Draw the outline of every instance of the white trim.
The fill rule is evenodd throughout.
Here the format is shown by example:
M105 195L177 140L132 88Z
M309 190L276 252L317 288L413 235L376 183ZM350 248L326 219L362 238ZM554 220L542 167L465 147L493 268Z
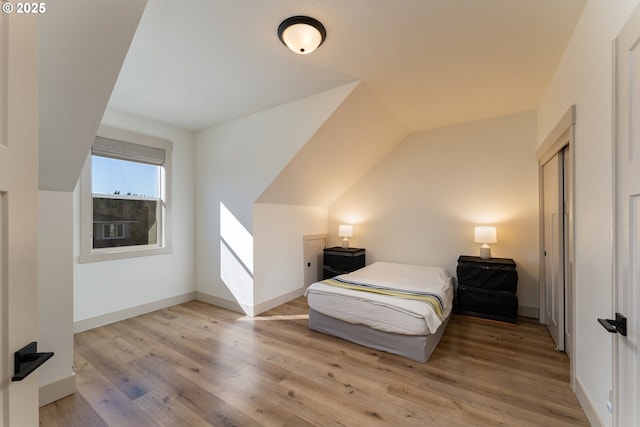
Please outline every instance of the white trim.
M198 291L189 292L184 294L159 300L133 307L73 322L73 334L78 333L155 311L194 300L201 301L215 306L246 315L255 316L292 300L304 294L304 289L300 288L256 306L251 306L244 304L240 304L235 301L229 300Z
M571 105L538 149L536 153L538 162L539 202L539 299L539 320L541 324L546 324L545 312L546 306L544 249L545 245L544 234L544 215L543 166L557 154L562 152L568 145L570 149L571 174L570 178L571 184L570 194L564 196L573 203L575 199L575 190L576 186L575 175L576 166L575 159L575 143L576 105ZM575 252L575 241L573 207L572 207L565 225L563 235L565 248L565 270L564 274L565 280L573 280L571 284L565 283L565 289L570 288L569 294L565 294L565 308L564 312L566 316L566 307L570 303L572 316L570 323L573 329L571 333L569 342L565 342L565 349L570 361L570 388L575 391L576 373L576 365L575 360L577 360L575 331L576 325L575 264L574 256ZM569 322L565 322L563 329L566 329Z
M612 220L611 227L612 238L611 253L611 292L612 302L611 313L617 312L619 304L619 241L620 237L618 232L620 211L619 202L619 175L618 170L620 137L619 132L619 69L618 64L619 46L618 35L612 42L612 142L612 183L611 216ZM612 389L610 393L613 398L613 403L617 404L620 398L620 391L622 387L620 375L620 351L617 337L612 343ZM619 411L614 408L613 417L613 426L621 426Z
M104 261L170 253L172 252L172 203L171 199L172 177L172 141L158 138L107 126L101 125L98 129L96 137L125 141L130 143L164 149L166 156L164 163L161 169L163 175L160 180L161 184L160 195L162 214L159 219L159 223L162 228L161 241L156 245L141 247L111 248L107 250L102 249L95 252L92 247L92 232L93 228L92 213L91 164L91 155L88 155L87 160L81 174L79 182L80 204L80 253L78 259L78 263L84 263Z
M8 147L8 129L7 129L9 105L8 97L8 77L9 73L8 56L9 49L8 36L8 14L3 12L0 18L1 27L0 34L0 146L4 147Z
M76 391L76 378L75 373L71 375L49 384L41 386L39 389L39 406L41 407L75 393Z
M314 279L318 280L322 280L323 272L322 265L318 266L318 274L316 275L310 272L307 264L315 253L311 253L312 248L310 242L318 240L324 240L323 247L327 249L328 233L323 233L321 234L317 234L303 235L303 289L305 289L313 283ZM318 254L322 260L322 253L318 253Z
M138 248L130 249L122 249L118 251L106 252L95 252L85 255L79 255L76 260L80 263L88 263L95 262L140 257L173 253L173 247L146 247L143 249Z
M196 299L196 292L190 292L183 294L147 303L137 306L77 321L73 322L73 333L78 333L123 320L180 304Z
M579 402L589 422L592 427L605 427L606 425L599 415L599 413L596 409L579 379L576 379L575 384L575 392Z
M300 288L279 296L270 300L255 306L248 305L239 303L235 301L229 300L199 291L195 291L195 299L215 306L239 313L251 316L256 316L271 309L279 306L294 299L303 295L304 293L304 288Z
M540 164L544 164L545 163L563 148L564 144L560 143L562 146L557 146L560 140L564 140L563 134L576 123L576 105L572 105L559 121L538 149L537 149L536 154Z
M279 306L303 295L305 288L300 288L295 290L279 296L263 303L257 305L253 307L254 316L256 316L267 311L271 309Z
M235 301L229 300L215 296L199 291L195 291L195 299L209 304L242 314L250 314L252 311L252 307L247 305L241 304Z
M539 319L540 316L539 311L539 307L535 306L527 306L519 305L518 308L518 316L526 317L528 318Z

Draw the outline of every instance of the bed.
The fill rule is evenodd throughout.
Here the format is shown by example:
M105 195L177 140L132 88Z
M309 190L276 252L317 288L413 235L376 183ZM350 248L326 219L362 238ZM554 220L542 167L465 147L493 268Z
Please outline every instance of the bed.
M453 295L453 278L444 268L383 262L376 262L351 273L314 283L305 290L309 306L309 325L310 329L341 338L368 347L403 356L423 363L427 361L439 342L451 315Z

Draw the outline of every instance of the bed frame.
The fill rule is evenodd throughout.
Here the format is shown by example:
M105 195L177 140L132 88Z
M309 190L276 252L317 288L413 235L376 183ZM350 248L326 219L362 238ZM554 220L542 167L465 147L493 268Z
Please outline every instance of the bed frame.
M361 324L353 324L327 316L309 308L309 328L327 334L331 335L371 348L402 356L423 363L427 362L440 340L451 315L445 319L434 334L428 335L413 336L380 331Z

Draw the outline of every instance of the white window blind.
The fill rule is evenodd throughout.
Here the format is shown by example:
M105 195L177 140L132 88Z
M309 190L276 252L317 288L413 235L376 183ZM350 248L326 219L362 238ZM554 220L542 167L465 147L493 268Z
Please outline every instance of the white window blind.
M122 160L126 160L161 166L165 163L166 157L165 149L132 143L96 136L92 147L91 154L94 155Z

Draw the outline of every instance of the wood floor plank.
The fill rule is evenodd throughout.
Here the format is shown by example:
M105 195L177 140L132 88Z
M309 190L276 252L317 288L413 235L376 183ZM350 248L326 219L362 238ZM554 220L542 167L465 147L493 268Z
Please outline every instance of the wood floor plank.
M587 426L588 422L569 386L569 361L564 353L557 352L546 330L534 321L522 319L515 325L461 316L453 316L438 347L426 365L309 330L306 299L301 297L255 317L247 316L197 301L189 302L75 335L74 369L77 376L77 394L40 408L40 426L267 426L280 427L331 426L502 426Z
M40 425L51 427L85 427L89 426L96 427L107 427L108 425L93 409L80 392L71 395L45 406L40 409Z
M75 357L76 381L76 389L90 404L95 412L102 418L107 425L112 426L130 427L149 426L157 425L147 414L139 410L135 404L123 393L106 378L100 374L100 372L80 355L76 353Z

